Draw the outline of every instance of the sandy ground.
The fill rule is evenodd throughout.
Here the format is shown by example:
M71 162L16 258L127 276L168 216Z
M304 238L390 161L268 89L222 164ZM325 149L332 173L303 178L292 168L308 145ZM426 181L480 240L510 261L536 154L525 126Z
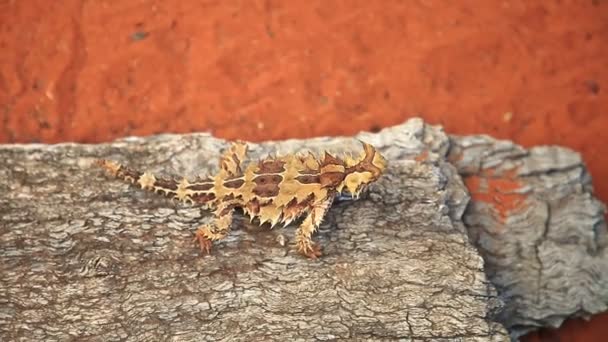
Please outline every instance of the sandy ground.
M256 141L300 137L353 134L361 130L378 130L417 115L456 134L486 133L525 145L562 144L581 152L593 176L598 197L608 203L608 161L605 157L608 135L608 1L458 1L228 1L85 1L5 0L0 3L0 142L102 142L129 135L145 135L164 132L210 131L218 137ZM570 321L560 330L531 334L529 341L598 341L608 315L600 315L589 323ZM467 180L472 192L476 194L475 180ZM478 199L492 198L491 194L478 194Z

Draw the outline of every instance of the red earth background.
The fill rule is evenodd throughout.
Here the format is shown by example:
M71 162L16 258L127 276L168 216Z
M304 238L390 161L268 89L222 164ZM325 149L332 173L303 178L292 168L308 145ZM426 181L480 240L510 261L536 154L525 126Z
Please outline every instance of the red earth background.
M208 131L218 137L256 141L331 135L351 135L363 130L375 131L418 115L431 124L442 124L448 133L461 134L485 133L524 145L559 144L580 151L593 177L596 194L605 204L608 200L608 161L605 157L608 135L608 1L374 1L91 1L0 0L0 143L106 142L123 136ZM525 341L600 341L608 315L599 315L590 322L571 320L556 332L547 330L529 335Z

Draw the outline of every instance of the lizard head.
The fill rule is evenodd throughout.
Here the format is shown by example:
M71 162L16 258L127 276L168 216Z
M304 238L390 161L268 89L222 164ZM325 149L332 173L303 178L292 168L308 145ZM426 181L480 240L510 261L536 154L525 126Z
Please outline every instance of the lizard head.
M367 143L360 141L363 146L363 150L361 154L355 158L348 156L343 160L334 157L326 153L325 158L321 164L321 175L320 177L322 186L329 186L334 187L339 192L344 193L353 198L357 198L361 192L365 190L368 185L380 178L387 166L387 161L373 146Z
M345 177L343 181L343 186L351 197L357 198L362 191L366 189L368 185L379 179L384 172L388 164L386 159L371 145L362 141L360 141L363 146L363 151L357 158L347 157L345 160L346 167Z

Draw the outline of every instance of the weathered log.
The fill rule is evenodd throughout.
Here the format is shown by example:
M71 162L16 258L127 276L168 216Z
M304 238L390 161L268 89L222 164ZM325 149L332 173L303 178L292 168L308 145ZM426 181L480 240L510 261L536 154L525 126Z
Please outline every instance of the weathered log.
M448 338L505 339L505 332L493 317L509 329L513 339L536 327L557 326L566 318L605 312L608 300L605 207L593 197L590 178L578 154L560 147L538 147L527 150L508 141L498 141L486 136L448 137L437 127L429 126L417 119L375 134L364 133L357 136L378 145L391 161L390 173L361 201L335 205L316 238L325 248L325 258L312 263L294 254L291 245L281 246L281 237L293 241L293 228L265 231L238 219L234 232L207 257L200 256L189 240L194 227L209 218L194 207L179 206L106 178L89 165L94 158L111 157L160 173L191 176L215 171L218 153L227 143L205 134L128 139L105 145L3 145L0 156L5 162L0 169L0 262L0 331L5 339L60 340L75 336L101 340L128 339L286 339L401 339ZM342 151L359 147L353 138L321 138L254 145L253 158L274 150L285 154L304 149ZM462 221L463 213L469 236L485 260L485 270L505 302L503 311L491 285L483 278L481 261L467 241ZM461 174L473 195L471 202L456 170Z
M449 159L457 167L473 197L463 217L471 238L484 258L489 278L496 286L506 305L498 320L507 327L514 338L540 327L559 327L566 318L587 317L608 310L608 258L605 214L606 206L594 198L591 179L579 154L565 148L553 146L543 146L526 149L509 141L497 140L487 136L452 136Z
M179 205L111 179L90 164L95 158L110 158L165 175L194 176L216 171L218 156L228 143L205 134L171 135L125 139L108 144L10 145L0 146L0 278L0 329L2 340L66 340L74 338L98 341L180 340L247 340L284 341L307 340L451 340L508 341L508 332L493 320L502 304L483 270L483 260L470 242L461 219L470 198L454 167L444 160L451 140L438 128L427 126L419 119L375 134L364 133L357 136L377 146L391 162L388 172L361 200L335 204L315 238L323 247L324 257L312 262L293 251L293 227L270 230L256 228L238 215L231 236L215 246L210 256L202 256L192 240L195 227L211 218L207 213L184 205ZM341 152L361 147L354 138L321 138L252 144L252 158L274 151L284 153L304 150Z

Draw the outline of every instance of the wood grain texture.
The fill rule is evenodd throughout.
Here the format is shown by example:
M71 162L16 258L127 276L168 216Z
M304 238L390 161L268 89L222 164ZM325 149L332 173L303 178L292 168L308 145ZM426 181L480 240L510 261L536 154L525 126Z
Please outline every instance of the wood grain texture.
M193 176L217 171L218 156L228 143L205 134L173 135L125 139L109 144L5 145L0 148L0 212L2 216L0 230L0 331L3 340L64 340L75 338L97 341L290 340L453 340L506 341L510 338L502 325L492 320L503 305L485 275L481 256L469 241L461 218L468 203L469 196L454 167L445 161L450 139L440 130L426 125L419 119L377 134L362 134L357 136L377 146L391 162L387 175L360 201L338 203L331 209L316 238L324 248L324 258L313 262L293 253L293 227L269 231L253 227L239 215L231 236L215 247L212 256L202 257L192 240L195 227L211 218L209 214L192 207L179 205L108 178L90 164L96 158L114 159L164 175ZM318 152L325 149L335 152L359 149L359 143L353 138L322 138L257 144L252 146L253 157L273 152L286 153L306 148ZM417 162L417 158L424 150L427 158Z
M507 305L500 315L500 321L517 337L539 327L558 327L569 317L587 317L608 310L608 274L607 227L605 219L606 207L594 197L590 176L579 154L569 149L556 146L542 146L526 149L509 141L497 140L487 136L452 136L449 158L462 176L473 198L464 215L464 221L472 241L479 249L486 263L486 271Z
M75 337L98 341L129 340L426 340L517 340L519 336L538 327L559 326L564 319L604 312L608 301L605 206L594 197L589 175L578 153L559 147L526 148L485 136L448 136L439 128L414 119L375 134L362 133L354 137L280 141L252 144L251 157L302 150L343 152L359 149L358 138L377 146L389 161L388 174L359 201L336 203L315 238L323 246L325 256L317 261L306 260L293 252L293 226L270 231L253 226L238 214L234 231L207 256L201 256L192 241L194 228L212 218L208 213L149 194L108 178L89 164L96 158L111 158L164 175L195 176L216 172L219 153L229 144L206 134L172 135L124 139L110 144L2 145L0 154L4 163L0 168L0 331L2 340L64 340Z

